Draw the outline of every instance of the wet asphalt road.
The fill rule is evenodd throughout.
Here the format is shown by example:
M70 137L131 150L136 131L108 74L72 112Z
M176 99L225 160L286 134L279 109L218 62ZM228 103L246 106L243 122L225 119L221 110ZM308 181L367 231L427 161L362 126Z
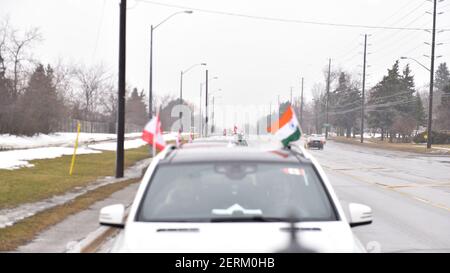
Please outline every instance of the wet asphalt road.
M343 205L349 202L363 203L373 208L374 220L373 224L354 228L354 232L370 252L450 252L450 156L424 156L417 154L369 148L329 141L326 145L324 150L309 150L320 163L325 170L337 194Z

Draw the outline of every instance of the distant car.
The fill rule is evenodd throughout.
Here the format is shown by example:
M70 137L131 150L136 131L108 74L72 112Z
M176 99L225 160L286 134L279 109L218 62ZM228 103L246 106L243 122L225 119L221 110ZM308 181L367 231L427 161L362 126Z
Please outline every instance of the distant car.
M248 146L248 143L246 139L245 139L243 134L242 133L238 133L236 136L236 138L234 142L236 145L241 146Z
M323 149L326 142L325 136L318 134L312 134L312 135L308 137L305 144L305 148L309 148L308 149L312 148L316 148L320 150Z
M120 204L106 207L101 210L99 218L100 224L122 228L113 245L111 252L277 252L284 249L297 238L295 242L303 248L316 252L365 252L364 248L352 231L350 227L372 223L372 213L370 207L352 203L348 206L350 222L346 217L338 199L324 172L316 160L300 148L281 149L266 151L248 147L216 147L189 149L176 148L172 144L153 159L143 178L129 212Z

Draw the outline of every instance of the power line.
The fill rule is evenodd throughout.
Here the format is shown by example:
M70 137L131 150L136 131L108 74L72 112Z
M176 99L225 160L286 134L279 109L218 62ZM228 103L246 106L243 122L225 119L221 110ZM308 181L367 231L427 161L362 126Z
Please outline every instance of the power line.
M403 92L397 93L385 96L377 97L370 101L372 103L377 103L386 99L404 95L411 94L411 92L409 91L405 91ZM331 109L336 110L340 110L340 109L349 107L353 105L360 105L361 103L359 100L345 105L333 107L330 107ZM372 104L366 104L370 106Z
M390 19L397 15L402 11L406 10L406 8L407 8L416 2L412 1L407 1L407 4L401 7L395 12L391 15L385 19L379 22L380 25L381 23L389 21Z
M402 21L425 4L427 2L425 1L421 1L420 5L416 6L404 16L392 23L389 25L392 26ZM342 55L338 58L337 59L342 63L344 59L347 62L351 60L360 55L359 53L355 54L348 58L344 58L344 56L346 57L352 52L360 46L358 42L358 45L357 45L351 49L348 53ZM380 21L380 24L385 21L388 21L395 16L405 9L413 4L417 3L413 1L409 1L406 5L403 6L391 15L384 20ZM415 22L424 16L427 13L423 13L422 15L407 24L406 26L408 26ZM388 36L383 36L381 37L385 37L389 40L393 37L397 37L394 35L398 33L402 30L398 30L393 36L392 34ZM383 30L379 30L375 32L370 35L375 36L379 33ZM375 40L377 40L377 37L375 37ZM383 43L385 40L387 39L383 39ZM414 33L409 33L412 34Z
M98 45L98 42L102 25L103 21L105 5L106 0L103 0L101 15L97 31L95 43L94 49L92 57L93 60L95 57Z
M374 45L375 44L385 44L383 47L383 48L392 43L388 42L393 39L398 38L397 34L401 33L402 31L400 30L398 31L396 31L396 32L378 39L376 38L378 37L374 36L375 41ZM411 21L407 24L405 25L407 26L411 25L416 22L423 18L423 17L428 14L424 13L423 14L417 17ZM411 35L417 35L417 33L413 33L409 32L405 34L407 35L400 36L403 38L403 37L407 37ZM421 25L420 28L422 28L429 24L428 20L427 22ZM376 42L378 40L380 40L380 42Z
M389 25L392 26L396 25L395 24L399 23L405 19L409 17L409 15L413 14L413 13L419 9L425 4L428 2L426 1L424 1L422 2L412 10L402 17L393 23Z
M222 15L238 17L250 19L254 19L268 21L289 23L306 24L324 26L351 28L377 29L392 30L419 31L428 30L430 29L412 28L404 27L382 26L369 25L357 24L349 24L337 23L325 22L306 20L293 19L289 19L274 17L261 16L229 12L216 10L197 8L187 6L170 4L147 0L135 0L137 1L149 4L167 7L182 9L187 9L199 12ZM450 29L441 29L444 30L450 30Z
M371 64L378 66L376 65L383 63L387 58L392 59L392 55L397 53L399 48L404 47L405 41L411 41L409 40L418 38L416 36L412 36L407 39L404 39L409 36L403 36L403 37L401 42L395 42L396 45L397 43L397 46L391 47L386 48L386 45L382 47L381 46L381 50L377 50L376 47L372 53L375 55L380 55L380 52L383 52L382 57L376 59L379 60ZM416 46L412 49L407 51L409 53L424 45L423 41L418 45L414 45ZM407 53L403 52L400 52L401 55L405 55ZM394 42L391 42L392 45Z
M342 60L346 60L348 59L343 57L347 57L350 53L354 52L354 50L359 48L360 46L360 42L359 40L361 35L358 35L358 37L356 40L358 44L353 47L348 51L344 54L340 55L339 56L334 59L336 59L340 61ZM385 19L380 21L379 25L380 24L383 22L388 21L392 18L411 5L415 3L414 1L408 1L406 5L403 6L395 12L393 13ZM370 35L375 35L375 34L380 32L382 30L379 30L375 32ZM356 55L351 58L347 60L350 60L357 56L358 55ZM352 41L352 43L350 45L354 43Z

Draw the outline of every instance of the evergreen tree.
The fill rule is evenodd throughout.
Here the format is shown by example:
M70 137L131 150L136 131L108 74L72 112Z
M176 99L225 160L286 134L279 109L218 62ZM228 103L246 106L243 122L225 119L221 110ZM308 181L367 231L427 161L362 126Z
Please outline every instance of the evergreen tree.
M12 81L6 77L4 70L0 70L0 133L11 133L12 115L12 107L14 103L12 95Z
M388 73L371 91L368 100L368 112L369 114L368 119L369 125L373 128L380 128L382 133L382 139L385 132L391 128L395 115L395 109L391 106L398 103L397 97L404 85L402 82L399 72L399 63L397 60L390 70L388 68Z
M58 98L56 89L54 83L54 78L53 69L48 65L46 69L42 64L39 64L31 76L27 86L19 104L20 114L19 118L20 126L20 133L28 135L32 135L36 133L43 133L47 134L51 132L58 118L61 103Z
M137 88L134 88L131 94L126 103L126 122L129 123L140 126L145 126L145 125L148 120L148 116L146 108L145 100L145 96L142 90L139 94Z
M436 125L434 129L439 130L450 130L450 73L446 63L441 63L436 71L435 77L436 97L434 104L437 105L437 109L432 109L436 111L436 121L435 125Z
M417 130L420 125L425 125L426 117L425 111L424 109L423 102L419 93L417 92L415 97L416 99L415 108L415 112L414 116L416 120L417 124Z
M351 134L351 129L355 126L360 113L359 108L361 101L361 94L359 90L351 83L350 76L344 72L341 72L338 81L338 85L337 87L330 97L330 112L333 113L333 122L335 126L345 129L346 135L349 138Z
M401 115L414 115L416 108L416 100L414 96L416 92L415 88L414 77L411 73L412 73L408 64L403 71L401 79L402 84L401 89L398 96L395 96L395 100L399 103L395 108Z
M440 92L444 92L444 90L449 84L450 86L450 73L449 71L446 63L441 63L436 71L435 78L435 84L436 90Z

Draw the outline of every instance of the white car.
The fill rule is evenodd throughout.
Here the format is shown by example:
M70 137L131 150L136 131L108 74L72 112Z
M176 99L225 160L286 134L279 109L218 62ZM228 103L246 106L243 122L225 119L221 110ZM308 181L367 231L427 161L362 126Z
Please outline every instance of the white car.
M270 253L284 251L292 242L307 252L365 252L365 249L353 233L351 227L372 223L372 210L364 205L351 203L348 207L350 219L348 220L324 172L315 159L301 148L295 147L270 151L264 151L247 147L203 147L186 149L169 146L154 159L145 174L128 214L123 205L112 205L102 209L99 218L100 224L123 228L115 240L112 252L224 252L228 253L241 252L259 252ZM293 229L291 223L296 223Z

